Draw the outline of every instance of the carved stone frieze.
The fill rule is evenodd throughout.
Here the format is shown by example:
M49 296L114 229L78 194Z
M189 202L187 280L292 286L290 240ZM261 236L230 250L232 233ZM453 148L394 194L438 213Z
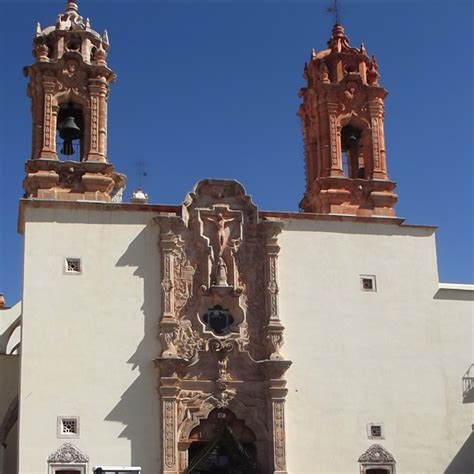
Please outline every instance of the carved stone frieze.
M160 231L163 308L159 329L162 351L157 363L160 369L160 387L163 405L163 472L185 472L187 456L181 451L187 448L192 431L215 410L230 410L253 430L259 447L258 460L265 472L285 472L284 400L286 396L284 375L290 364L282 355L284 327L280 320L278 305L278 236L282 228L281 221L259 220L257 209L240 184L234 181L204 180L199 183L184 201L181 215L163 215L156 218Z
M87 463L89 460L88 456L82 452L76 447L70 443L64 443L54 452L48 457L48 463Z

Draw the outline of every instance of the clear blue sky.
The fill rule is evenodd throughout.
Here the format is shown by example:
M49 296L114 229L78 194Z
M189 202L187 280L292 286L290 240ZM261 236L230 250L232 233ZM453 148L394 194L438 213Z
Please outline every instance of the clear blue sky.
M118 80L111 90L109 116L109 160L129 177L125 200L137 184L137 162L143 159L149 175L143 184L153 203L180 203L198 179L209 177L235 178L241 181L261 209L296 211L304 189L303 145L297 111L299 105L298 90L303 86L302 71L311 49L324 49L334 21L326 11L329 1L248 1L234 0L144 1L78 0L82 16L91 18L92 27L99 31L108 30L111 43L110 66L118 73ZM389 177L398 182L399 205L396 212L410 224L436 224L440 281L473 282L473 2L469 0L358 1L340 0L342 22L353 45L364 42L370 54L376 54L383 84L390 93L386 101L386 134ZM16 233L18 201L21 196L24 165L30 154L31 118L22 67L32 62L31 45L37 20L43 27L54 24L57 14L64 10L65 0L45 1L0 0L2 71L0 75L1 233L0 288L11 305L21 297L22 237Z

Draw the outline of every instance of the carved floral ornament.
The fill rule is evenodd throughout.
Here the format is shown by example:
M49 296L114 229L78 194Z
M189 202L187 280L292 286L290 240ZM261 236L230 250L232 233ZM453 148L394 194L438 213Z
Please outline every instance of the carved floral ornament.
M173 215L158 216L162 265L163 310L159 331L162 348L161 357L156 361L160 371L160 388L163 412L163 466L165 474L183 472L188 467L187 452L191 432L215 410L229 409L253 430L259 446L258 461L265 469L285 472L284 400L286 393L286 382L283 377L290 364L281 353L284 327L279 318L278 301L278 235L283 227L279 221L259 220L257 208L237 181L205 180L197 184L183 204L181 216Z
M87 463L89 460L88 456L82 452L75 446L69 443L64 443L53 453L48 457L48 463Z

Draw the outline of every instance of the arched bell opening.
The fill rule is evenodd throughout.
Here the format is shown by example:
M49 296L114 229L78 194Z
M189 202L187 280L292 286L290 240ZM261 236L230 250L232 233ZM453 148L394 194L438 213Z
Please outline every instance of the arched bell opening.
M252 430L246 426L244 421L237 419L233 412L227 409L214 409L206 420L202 420L198 427L193 429L189 437L188 460L188 466L185 474L257 474L261 472L258 466L257 457L257 446L256 437Z
M68 159L72 156L78 160L82 160L84 153L84 115L82 106L74 102L70 101L59 105L57 121L57 147L59 154Z
M351 179L366 179L366 165L364 157L363 142L363 130L351 124L347 124L341 130L342 167L345 176Z

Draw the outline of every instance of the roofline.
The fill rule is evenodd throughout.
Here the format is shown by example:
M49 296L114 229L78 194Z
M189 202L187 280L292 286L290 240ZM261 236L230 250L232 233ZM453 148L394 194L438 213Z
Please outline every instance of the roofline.
M95 201L68 201L28 198L20 200L18 220L18 232L23 235L25 222L24 214L27 207L34 208L54 208L77 209L105 210L107 211L124 210L138 212L153 212L158 214L167 213L181 215L182 206L180 205L137 203L115 203ZM404 224L405 219L394 217L373 216L369 217L340 214L323 214L302 212L282 211L265 211L259 211L259 217L263 218L286 219L320 221L349 222L393 225L412 228L418 228L436 230L437 226L418 225Z
M442 290L446 290L465 291L469 291L474 292L474 284L468 284L448 283L441 283L440 281L439 285L439 289Z

